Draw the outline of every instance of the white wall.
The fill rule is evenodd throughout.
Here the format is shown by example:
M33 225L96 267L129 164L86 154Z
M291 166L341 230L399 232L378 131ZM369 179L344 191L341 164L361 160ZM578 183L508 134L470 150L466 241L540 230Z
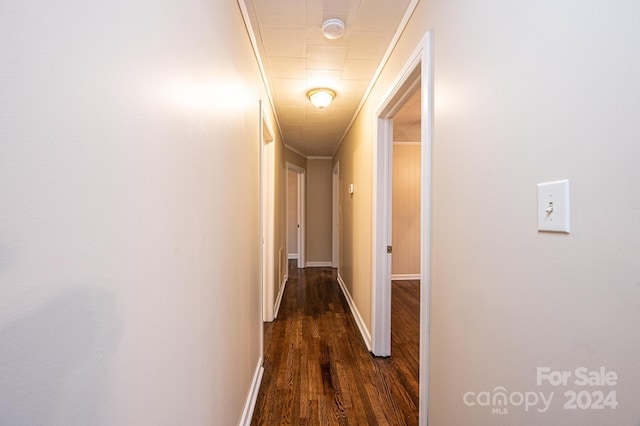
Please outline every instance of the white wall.
M433 136L430 347L429 354L429 425L640 425L640 406L636 403L640 386L640 275L638 267L640 256L640 77L640 2L629 0L607 2L542 0L538 2L434 0L420 3L391 58L337 156L342 174L363 180L371 170L371 144L377 107L426 31L433 30L435 121ZM345 236L355 235L341 250L341 256L355 267L344 276L365 321L370 303L370 274L355 265L370 266L370 240L356 221L370 227L370 216L361 210L372 201L362 190L352 204L345 202ZM570 177L572 232L569 236L536 232L536 183ZM509 392L555 392L553 403L546 413L510 406L507 415L492 414L490 407L464 405L465 392L492 391L501 385ZM571 381L567 387L536 386L536 367L571 371L583 367L614 370L620 378L616 386L580 388ZM615 410L564 410L566 390L616 391L619 404Z
M124 425L237 424L260 356L259 277L259 222L258 99L265 96L237 3L196 0L165 2L116 0L102 3L55 2L9 2L3 5L0 27L0 424Z

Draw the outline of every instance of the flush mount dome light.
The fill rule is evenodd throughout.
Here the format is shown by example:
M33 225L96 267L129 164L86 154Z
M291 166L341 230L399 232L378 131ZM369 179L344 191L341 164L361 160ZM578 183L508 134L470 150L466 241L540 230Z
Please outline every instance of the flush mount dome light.
M324 88L317 88L319 89L314 89L308 92L307 96L313 105L318 108L322 109L328 106L332 102L336 95L336 93L332 90Z
M344 34L345 28L345 24L339 19L329 19L323 23L322 29L322 33L327 39L334 40L340 38Z

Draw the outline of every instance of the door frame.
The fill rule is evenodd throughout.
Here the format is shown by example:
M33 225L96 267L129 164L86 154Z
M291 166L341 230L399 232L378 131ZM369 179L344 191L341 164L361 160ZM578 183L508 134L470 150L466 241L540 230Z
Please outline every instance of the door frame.
M298 268L305 268L305 262L306 222L306 169L289 162L286 162L286 169L295 172L297 175L297 186L298 192L297 200L298 204L297 213L298 217L297 220L299 225L297 237L298 249ZM288 180L287 178L287 195L288 193ZM286 249L288 254L288 246Z
M275 152L274 133L267 117L260 103L260 183L261 229L260 233L261 239L261 264L262 318L263 322L270 322L274 320L274 297L275 252Z
M377 356L389 356L391 351L391 257L387 252L387 246L392 246L391 237L391 178L393 138L393 117L419 83L421 92L421 138L422 142L421 157L421 268L420 315L420 364L419 383L420 395L419 424L427 425L428 399L429 330L431 235L431 189L433 117L433 87L432 34L429 30L414 51L377 109L374 144L373 233L373 268L372 321L372 353Z
M336 162L332 171L332 268L339 269L339 236L340 234L339 229L340 223L339 206L340 200L339 167L339 162Z

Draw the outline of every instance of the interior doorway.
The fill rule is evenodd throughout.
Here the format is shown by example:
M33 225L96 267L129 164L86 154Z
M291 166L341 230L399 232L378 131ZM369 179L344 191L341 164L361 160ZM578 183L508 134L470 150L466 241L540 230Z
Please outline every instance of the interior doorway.
M414 402L419 399L420 301L420 229L421 207L420 199L421 161L420 151L421 145L421 106L420 85L418 85L405 103L392 119L393 133L391 168L391 210L390 221L392 248L391 259L391 281L388 283L391 289L391 334L390 345L391 363L402 367L398 373L402 377L404 390ZM420 407L416 407L416 416Z
M419 361L420 424L425 425L427 420L428 401L429 307L430 267L430 224L431 158L433 111L431 45L431 33L427 33L414 52L379 107L377 115L377 132L374 151L374 185L373 280L372 329L372 352L378 356L391 356L391 287L393 240L392 229L393 132L395 116L409 101L417 90L420 94L420 139L421 143L420 156L420 262Z
M287 259L290 261L294 260L296 267L299 259L299 235L300 231L299 214L299 205L298 200L299 196L298 173L294 172L293 170L287 169L287 187L286 191L287 197L286 219L287 225Z
M297 268L305 268L305 261L306 209L306 170L292 163L287 162L287 189L286 187L287 196L287 259L297 259ZM295 202L295 207L290 204Z
M262 317L264 322L271 322L274 318L274 294L275 288L274 281L275 241L274 243L275 225L275 151L274 134L261 106L260 107L260 141L261 145L260 158L261 175L260 179L261 209L261 243L262 251L261 255L262 299Z
M391 236L393 249L392 253L391 278L393 282L404 281L420 281L420 234L421 200L420 194L421 186L421 99L420 86L418 86L393 118L393 131L391 199L392 210L391 215Z

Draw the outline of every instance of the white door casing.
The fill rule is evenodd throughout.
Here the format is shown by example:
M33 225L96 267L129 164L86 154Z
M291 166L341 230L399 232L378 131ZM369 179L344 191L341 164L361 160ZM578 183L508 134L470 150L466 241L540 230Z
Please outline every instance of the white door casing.
M339 162L337 162L333 168L332 177L332 267L337 269L339 266L339 227L340 195L339 172Z
M306 177L306 170L292 163L287 162L286 165L287 169L293 171L297 174L297 182L298 194L297 198L298 204L297 212L298 216L297 221L299 226L297 235L298 253L298 268L304 268L305 266L306 223Z
M431 189L431 162L433 123L433 95L432 32L427 32L411 56L378 108L374 149L373 234L373 260L372 329L372 353L377 356L389 356L391 351L391 255L387 253L387 246L392 246L391 237L391 169L393 134L393 117L418 84L421 91L421 139L422 143L421 156L421 255L420 264L421 278L420 301L420 371L419 378L420 388L419 425L427 425L428 401L429 326L430 281Z
M275 146L273 132L262 108L260 108L260 130L261 152L261 208L262 268L262 297L263 321L270 322L274 320L274 300L275 246L274 242L275 232L275 204L274 200L275 194Z

